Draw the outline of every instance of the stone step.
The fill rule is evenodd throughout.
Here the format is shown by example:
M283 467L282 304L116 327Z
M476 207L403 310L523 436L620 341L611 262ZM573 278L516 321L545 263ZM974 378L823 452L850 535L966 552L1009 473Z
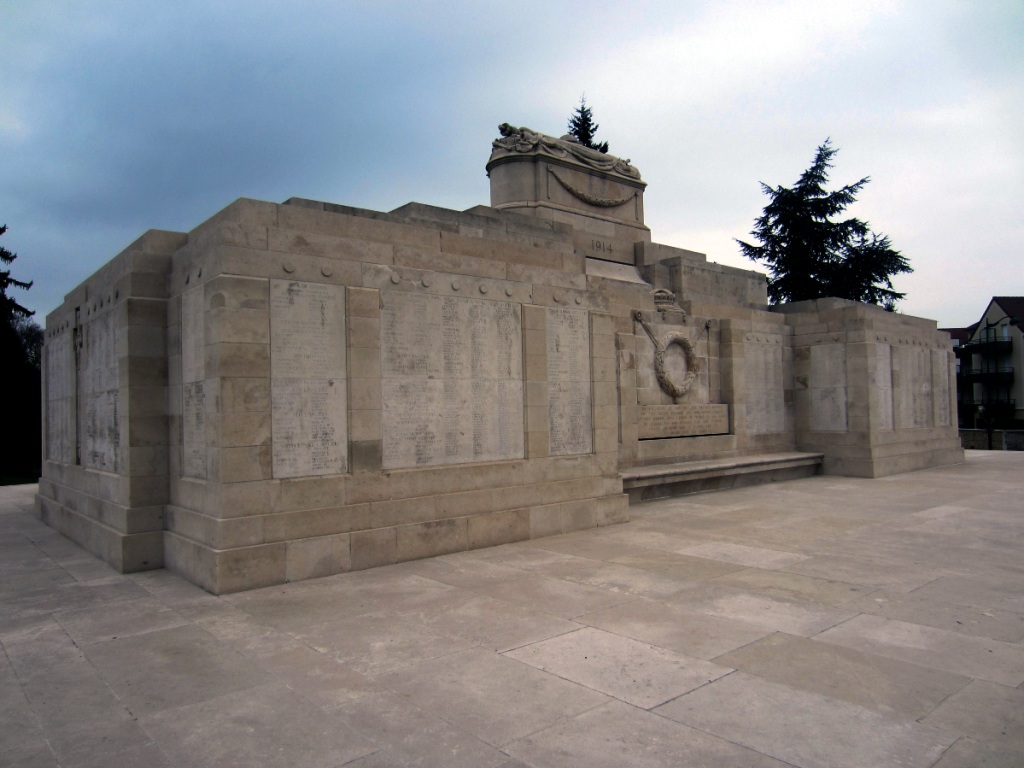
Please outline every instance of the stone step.
M622 471L623 486L632 504L656 499L810 476L820 472L823 459L822 453L786 452L758 454L633 467Z

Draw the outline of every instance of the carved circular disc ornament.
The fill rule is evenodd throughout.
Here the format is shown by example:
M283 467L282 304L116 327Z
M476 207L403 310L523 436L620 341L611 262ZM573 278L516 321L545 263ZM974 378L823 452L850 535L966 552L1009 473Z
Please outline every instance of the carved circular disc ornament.
M654 365L657 379L662 390L674 398L681 397L689 391L699 372L699 360L692 344L686 334L680 331L674 331L665 335L656 346ZM677 345L683 350L687 370L685 376L681 382L675 381L667 370L665 362L665 356L668 349L673 344Z

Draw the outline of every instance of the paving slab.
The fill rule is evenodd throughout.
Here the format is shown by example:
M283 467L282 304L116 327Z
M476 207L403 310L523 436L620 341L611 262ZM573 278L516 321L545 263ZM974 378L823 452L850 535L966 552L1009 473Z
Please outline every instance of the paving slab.
M537 768L619 768L623 766L643 766L647 768L678 768L682 766L705 766L709 768L785 768L789 765L730 741L618 702L613 702L574 717L565 719L554 726L507 745L505 750L525 764Z
M806 691L849 702L880 713L918 719L930 713L950 696L957 693L972 681L969 677L783 633L776 633L714 659L715 663Z
M528 768L543 766L911 766L946 768L1024 766L1024 607L1024 454L969 451L967 464L872 480L820 477L635 505L626 524L217 597L163 570L122 576L32 517L34 486L0 488L0 764L67 768L304 765L374 768L441 765ZM705 672L697 688L687 671Z
M593 628L586 628L513 650L504 655L644 709L650 709L731 672L729 668Z
M860 614L817 636L818 640L925 665L976 678L1016 686L1024 683L1024 646L990 639L968 636L955 632L864 614Z
M889 717L851 703L793 688L740 672L734 673L658 708L657 713L794 765L836 768L856 768L898 766L926 768L932 765L957 738L951 733L920 724L911 719Z
M938 596L927 597L916 591L907 593L884 590L869 595L850 605L862 612L892 619L1013 643L1024 642L1024 613L998 609L982 604L966 605L959 602L947 602Z
M141 724L160 744L173 764L198 768L250 768L257 765L267 768L316 768L341 765L379 750L378 744L298 696L285 685L272 683L185 705L161 710L141 718Z
M769 634L770 630L740 621L688 610L662 602L647 600L636 600L625 604L576 617L575 621L599 628L620 635L698 658L709 660L755 641Z
M1019 768L1024 765L1024 752L1008 749L965 737L959 740L947 750L933 768Z
M1024 753L1024 690L981 680L974 680L944 702L921 721L927 724L958 730L977 740Z
M424 709L491 745L501 746L547 727L561 718L584 712L610 700L608 696L502 655L476 649L421 663L379 677L378 682Z
M727 542L713 542L678 549L674 550L681 554L713 559L744 566L768 569L775 568L780 568L807 560L808 556L799 554L757 547L753 547Z

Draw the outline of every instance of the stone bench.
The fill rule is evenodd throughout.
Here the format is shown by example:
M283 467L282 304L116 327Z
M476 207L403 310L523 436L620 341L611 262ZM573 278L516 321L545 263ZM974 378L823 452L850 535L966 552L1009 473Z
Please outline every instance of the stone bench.
M781 453L759 454L634 467L622 471L623 487L628 494L631 504L657 499L769 482L794 479L819 474L824 454L816 453L787 452Z

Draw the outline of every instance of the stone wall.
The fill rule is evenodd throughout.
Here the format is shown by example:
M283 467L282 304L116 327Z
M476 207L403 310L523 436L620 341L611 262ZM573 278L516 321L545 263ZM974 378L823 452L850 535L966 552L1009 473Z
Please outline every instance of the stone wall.
M64 304L47 317L44 352L43 467L37 508L42 519L124 572L163 566L164 512L168 497L167 349L166 344L167 307L165 281L171 254L187 240L183 234L151 231L139 239L66 297Z
M296 200L282 206L241 200L190 234L188 244L173 256L169 285L171 476L165 540L166 564L216 593L295 580L625 520L626 506L616 466L613 323L602 295L586 291L583 259L574 256L564 229L510 214L459 216L418 205L387 215Z
M874 477L963 460L955 427L955 368L948 334L936 330L935 322L887 312L877 307L838 299L824 299L775 307L793 329L793 347L797 448L824 453L826 473Z
M616 523L629 518L622 472L641 471L655 484L662 465L748 458L769 466L773 454L836 474L875 476L960 460L951 347L934 323L836 299L768 308L764 275L709 263L702 254L652 242L642 216L643 181L627 162L522 129L504 128L491 156L492 204L458 212L412 203L386 213L299 199L280 204L241 199L188 233L150 232L79 286L47 320L44 370L45 458L37 506L43 519L124 572L165 566L217 594Z

